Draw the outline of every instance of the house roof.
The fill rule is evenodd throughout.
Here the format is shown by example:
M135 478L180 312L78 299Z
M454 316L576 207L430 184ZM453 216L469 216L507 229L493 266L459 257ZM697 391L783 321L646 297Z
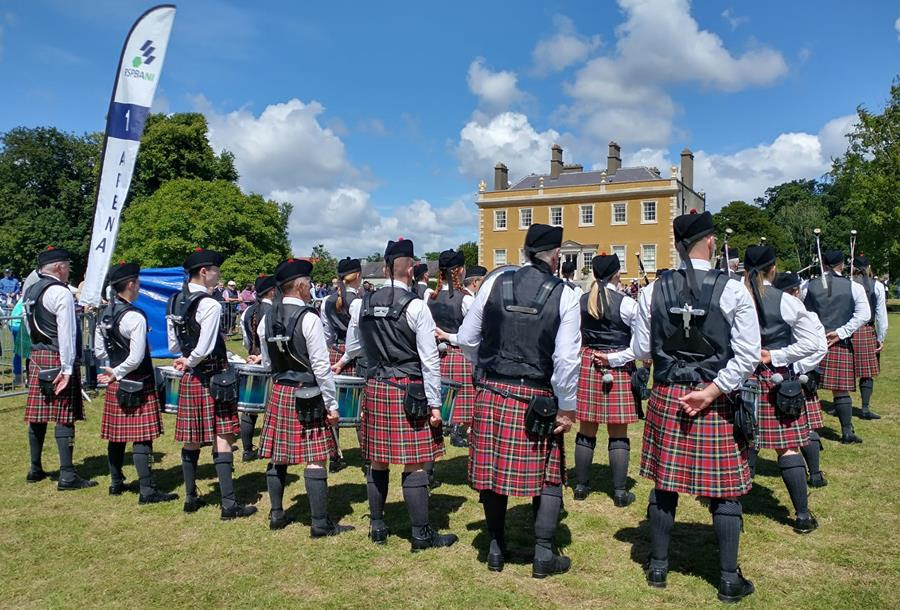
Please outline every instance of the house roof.
M542 177L544 188L562 187L601 184L603 170L593 170L585 172L563 172L557 178L553 178L548 174L532 174L523 178L518 182L507 190L520 190L538 188ZM660 180L661 176L655 169L646 167L624 167L611 174L606 176L606 183L619 183Z

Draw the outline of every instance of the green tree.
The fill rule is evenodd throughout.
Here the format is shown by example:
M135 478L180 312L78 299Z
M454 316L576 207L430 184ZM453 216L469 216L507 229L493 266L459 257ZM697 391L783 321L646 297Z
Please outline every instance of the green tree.
M375 252L365 257L365 261L368 262L379 262L383 260L383 256L380 252Z
M0 263L11 266L22 276L34 268L36 253L49 245L66 248L73 253L72 282L80 281L86 264L92 226L101 140L98 134L77 136L46 127L30 128L18 127L0 135L0 235Z
M425 255L425 260L428 261L435 261L439 260L440 254L440 252L426 252Z
M318 283L323 283L329 286L332 279L337 277L337 261L329 252L323 244L317 244L313 249L310 256L313 262L312 281Z
M153 195L133 203L124 211L115 258L138 262L147 267L180 266L187 254L196 247L206 247L220 252L227 257L222 269L224 281L233 279L240 284L253 281L259 273L272 273L278 263L290 254L285 218L290 214L289 205L266 200L258 195L246 195L233 183L226 181L209 182L196 179L178 179L165 182Z
M760 237L765 237L768 245L772 246L776 252L783 268L792 269L798 269L798 261L788 232L774 222L768 215L765 210L742 201L732 201L719 212L713 215L713 219L719 238L720 248L726 228L731 228L734 232L729 241L729 245L738 248L742 255L748 246L760 244Z
M762 207L776 225L782 227L788 233L795 258L803 267L810 263L815 255L815 228L821 228L826 234L830 233L830 221L825 196L830 186L815 180L796 180L768 188L764 196L756 199L756 204Z
M478 246L476 242L471 241L460 244L456 249L463 252L465 257L465 263L467 267L477 265L478 263Z
M180 113L167 116L162 114L149 115L138 154L130 192L130 201L151 195L166 181L181 178L190 178L208 181L221 180L237 182L238 174L234 166L234 155L228 151L216 156L207 138L208 127L205 117L198 113Z

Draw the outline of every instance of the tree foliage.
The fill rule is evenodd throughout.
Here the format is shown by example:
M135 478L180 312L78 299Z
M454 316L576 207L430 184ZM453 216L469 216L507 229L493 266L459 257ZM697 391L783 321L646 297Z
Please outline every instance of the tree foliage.
M456 249L463 252L465 257L465 263L467 267L477 265L478 263L478 246L476 242L469 241L461 244Z
M312 281L318 283L322 283L330 285L332 279L337 277L337 260L334 258L323 244L317 244L313 249L310 256L313 262Z
M729 245L740 250L742 257L747 247L759 244L762 237L766 237L766 243L774 248L780 259L782 268L796 269L799 261L795 255L789 233L782 227L776 224L765 210L759 207L748 204L742 201L732 201L719 212L713 215L713 220L721 242L726 228L730 228L735 232L729 240Z

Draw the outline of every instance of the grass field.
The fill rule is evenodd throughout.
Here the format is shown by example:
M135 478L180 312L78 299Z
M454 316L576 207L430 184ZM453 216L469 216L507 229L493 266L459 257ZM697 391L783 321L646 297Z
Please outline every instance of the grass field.
M212 504L192 516L181 512L181 502L139 507L135 493L111 498L104 443L98 438L102 394L86 406L87 421L78 426L76 465L81 474L98 480L100 485L86 491L59 493L51 481L25 485L28 462L22 396L0 400L0 607L183 607L512 607L692 607L717 605L718 564L715 538L707 510L689 497L682 498L673 537L668 590L647 588L640 565L649 549L645 510L650 484L637 476L642 427L630 430L633 449L630 470L638 502L625 509L613 508L604 439L599 439L593 476L597 492L578 504L567 490L565 517L556 538L573 562L571 573L543 581L530 578L531 502L511 501L508 527L514 554L503 573L488 573L484 563L487 543L478 497L465 483L466 452L451 447L436 472L443 485L432 494L432 522L461 536L455 547L412 555L409 550L409 525L399 483L399 470L393 470L386 518L394 534L385 547L368 543L366 492L358 466L330 476L331 515L358 530L332 539L310 540L309 517L300 466L291 469L285 503L296 523L277 533L267 530L268 503L263 462L235 463L237 495L259 506L257 516L236 522L219 522L215 476L208 450L201 457L199 489ZM900 483L896 466L900 459L900 375L900 341L894 339L883 353L883 373L876 383L873 407L885 418L876 422L854 421L864 445L841 447L837 419L827 416L822 464L830 485L812 491L810 503L821 528L805 538L790 530L790 503L771 451L761 454L754 489L743 501L745 514L740 560L745 575L754 581L758 592L743 604L755 608L899 607L900 572ZM174 418L164 415L165 435L155 443L156 479L162 489L182 494L179 448L173 439ZM351 464L361 464L352 433L342 434L342 447ZM47 469L56 469L56 448L49 430L44 462ZM125 475L135 478L128 453ZM891 323L900 328L900 314L891 314ZM573 435L567 440L571 467Z

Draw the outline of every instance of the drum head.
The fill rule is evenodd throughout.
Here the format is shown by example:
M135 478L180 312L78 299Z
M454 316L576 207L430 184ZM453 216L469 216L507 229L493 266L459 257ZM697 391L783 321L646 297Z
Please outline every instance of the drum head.
M237 363L231 363L236 372L240 372L254 374L267 374L268 372L265 366L261 364Z
M334 375L335 386L345 386L343 387L352 386L361 387L366 385L366 379L361 377L346 375Z

